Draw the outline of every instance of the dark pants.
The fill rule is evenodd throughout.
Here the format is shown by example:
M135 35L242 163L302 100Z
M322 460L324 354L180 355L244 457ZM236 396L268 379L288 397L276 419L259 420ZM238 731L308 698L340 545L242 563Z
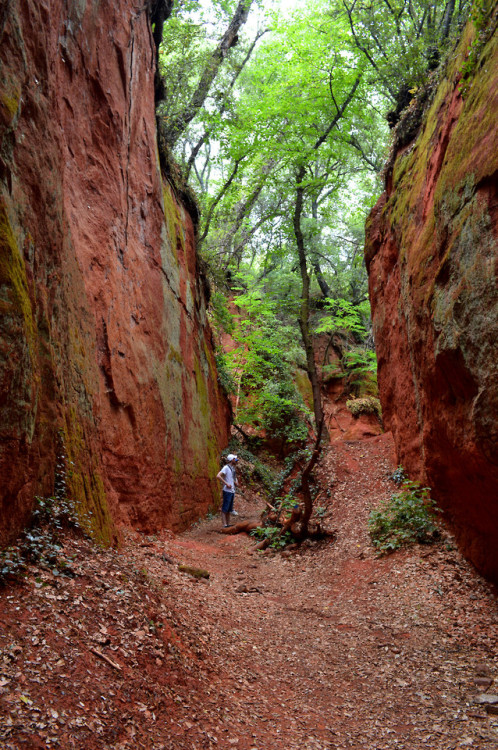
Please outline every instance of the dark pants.
M222 507L222 513L231 513L233 508L234 496L234 492L224 489L222 494L223 498Z

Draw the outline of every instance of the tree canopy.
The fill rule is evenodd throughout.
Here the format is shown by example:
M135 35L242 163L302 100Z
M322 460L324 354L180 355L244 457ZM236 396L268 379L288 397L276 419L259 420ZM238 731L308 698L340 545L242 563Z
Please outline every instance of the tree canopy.
M158 110L169 145L184 174L197 194L202 216L198 244L216 288L214 318L226 332L230 329L241 350L224 361L231 373L243 419L261 424L265 413L269 429L279 430L277 414L281 409L280 426L292 424L291 413L308 419L305 405L292 383L292 368L304 368L311 380L316 429L320 421L320 386L315 368L312 339L315 334L332 335L341 332L347 344L343 349L343 367L372 369L367 287L362 255L364 219L380 188L379 176L388 146L388 123L394 125L398 114L450 46L469 11L470 0L311 0L286 12L276 4L246 0L211 0L209 6L189 0L179 1L163 31L160 66L166 89ZM301 341L302 348L290 346L289 341Z

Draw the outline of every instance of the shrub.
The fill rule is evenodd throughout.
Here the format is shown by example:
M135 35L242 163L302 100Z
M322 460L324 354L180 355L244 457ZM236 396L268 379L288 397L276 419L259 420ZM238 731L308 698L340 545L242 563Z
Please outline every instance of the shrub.
M261 541L268 539L269 541L269 547L277 550L285 548L289 544L293 543L295 540L290 532L282 532L281 528L273 526L267 526L265 527L259 527L251 531L250 534Z
M231 438L228 448L223 453L223 457L231 453L236 453L238 457L252 466L252 470L248 467L241 466L240 469L247 481L254 479L260 480L266 491L271 494L276 481L275 477L275 473L272 469L253 453L244 447L237 438Z
M379 555L388 554L404 546L409 546L416 543L431 543L438 538L439 532L435 523L435 513L439 511L434 502L430 497L430 488L421 487L420 483L408 480L404 480L399 491L369 514L368 529L373 544Z
M399 487L407 478L405 471L403 466L399 465L392 473L388 478L395 483Z
M355 418L363 414L375 414L380 420L382 417L382 413L380 401L379 399L372 396L366 396L366 397L347 400L346 405Z
M338 362L327 364L322 367L322 380L325 385L333 381L345 378L347 373L342 369Z
M223 389L227 395L234 394L236 391L236 386L235 381L228 367L225 354L219 350L215 355L215 361L217 370L218 380Z
M91 511L87 512L78 511L73 501L66 493L66 481L69 471L66 466L66 456L63 442L61 444L56 466L54 495L49 497L34 496L35 503L30 522L30 526L21 533L16 544L0 551L0 586L7 582L25 574L30 563L52 570L54 575L62 574L69 577L74 576L72 569L63 556L63 544L61 540L62 529L74 529L84 534L91 528Z

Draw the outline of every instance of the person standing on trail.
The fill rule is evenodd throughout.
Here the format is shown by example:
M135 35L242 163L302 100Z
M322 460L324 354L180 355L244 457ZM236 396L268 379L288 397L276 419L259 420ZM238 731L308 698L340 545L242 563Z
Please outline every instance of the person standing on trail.
M236 455L236 460L231 466L234 482L234 493L236 493L238 485L237 472L236 462L238 463L238 458ZM232 506L231 514L234 516L238 516L240 514L236 511L234 506ZM235 503L235 499L234 497L234 501Z
M233 503L235 491L235 487L238 483L235 476L235 468L238 458L235 454L228 454L225 465L216 476L223 483L222 500L222 508L221 512L223 521L224 528L230 527L230 515L233 510Z

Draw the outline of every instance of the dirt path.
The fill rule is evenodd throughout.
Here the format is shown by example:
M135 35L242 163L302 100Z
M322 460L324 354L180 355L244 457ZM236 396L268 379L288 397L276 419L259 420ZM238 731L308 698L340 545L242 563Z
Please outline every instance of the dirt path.
M498 748L498 715L486 713L482 697L498 694L497 636L498 616L495 591L478 577L448 541L377 560L369 545L365 526L370 507L394 490L389 480L391 444L386 436L350 444L337 442L323 458L320 469L326 521L337 532L333 542L306 545L296 553L255 553L249 537L219 534L220 519L202 522L185 535L143 539L131 534L123 554L93 551L86 543L68 538L64 549L69 557L78 551L73 578L67 580L33 568L26 583L3 591L0 606L3 670L0 679L1 740L4 748L132 748L194 750L202 748L346 750ZM248 491L237 507L243 518L255 516L260 508L254 494ZM210 579L199 581L178 570L177 562L209 570Z
M252 543L245 537L225 537L215 533L220 522L206 523L175 541L170 548L185 561L213 572L209 588L201 591L208 618L219 617L217 658L226 661L226 683L221 687L228 725L221 730L222 746L268 748L356 748L360 749L498 747L498 717L489 717L473 700L498 674L496 659L497 619L496 598L448 543L414 550L380 560L374 557L366 534L366 520L371 506L394 490L387 478L390 468L390 439L382 437L351 444L336 444L322 462L321 477L325 487L328 476L333 478L330 501L331 521L338 534L333 543L308 547L294 556L248 554ZM251 504L238 502L243 516L251 516Z

